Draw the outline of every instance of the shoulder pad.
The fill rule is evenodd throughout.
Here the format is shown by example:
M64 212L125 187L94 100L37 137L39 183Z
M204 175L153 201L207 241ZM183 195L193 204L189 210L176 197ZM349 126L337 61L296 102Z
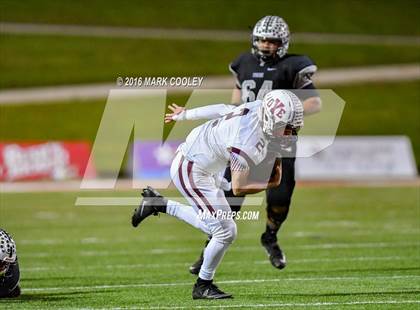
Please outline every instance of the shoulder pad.
M291 67L291 71L293 78L293 88L298 89L303 88L311 84L312 84L312 78L313 74L317 71L317 67L313 61L309 57L302 55L293 55L288 58L289 64Z

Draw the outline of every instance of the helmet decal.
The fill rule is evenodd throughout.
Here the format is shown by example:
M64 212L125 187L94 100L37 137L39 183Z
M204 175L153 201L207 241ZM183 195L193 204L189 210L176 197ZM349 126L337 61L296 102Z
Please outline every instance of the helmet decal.
M275 90L265 94L258 113L259 120L263 131L268 137L273 137L276 130L277 129L288 126L297 130L303 126L303 105L296 95L287 90Z

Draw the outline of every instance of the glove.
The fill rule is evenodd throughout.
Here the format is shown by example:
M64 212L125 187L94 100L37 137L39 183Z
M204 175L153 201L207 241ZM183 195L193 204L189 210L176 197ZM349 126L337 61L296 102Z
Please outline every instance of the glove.
M175 121L182 121L186 120L186 110L183 110L181 113L173 115L172 118Z
M220 188L224 191L230 191L232 188L231 182L230 182L225 178L223 177L220 183Z

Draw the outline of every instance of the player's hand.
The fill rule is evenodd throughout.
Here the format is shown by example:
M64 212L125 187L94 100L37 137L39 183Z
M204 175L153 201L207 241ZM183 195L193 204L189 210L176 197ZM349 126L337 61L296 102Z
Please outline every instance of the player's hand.
M232 188L231 182L230 182L225 178L223 177L220 184L220 188L224 191L230 191Z
M183 120L185 117L185 113L186 109L183 107L181 107L174 103L173 103L167 107L173 112L165 114L165 120L164 118L165 123L169 123L173 121Z

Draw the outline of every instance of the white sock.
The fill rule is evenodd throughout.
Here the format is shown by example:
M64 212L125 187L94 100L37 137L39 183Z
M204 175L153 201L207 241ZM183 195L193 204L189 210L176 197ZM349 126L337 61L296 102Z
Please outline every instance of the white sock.
M204 260L199 273L199 278L206 280L213 280L216 269L221 261L230 244L221 242L221 241L213 237L208 244L204 251Z
M179 219L184 221L192 226L201 230L208 235L210 234L210 231L206 224L200 219L198 215L195 211L191 206L184 205L176 201L168 200L166 209L166 213Z

